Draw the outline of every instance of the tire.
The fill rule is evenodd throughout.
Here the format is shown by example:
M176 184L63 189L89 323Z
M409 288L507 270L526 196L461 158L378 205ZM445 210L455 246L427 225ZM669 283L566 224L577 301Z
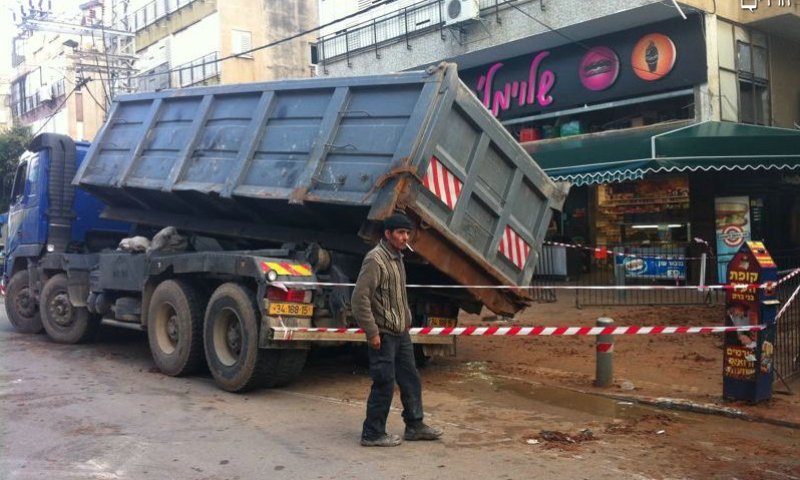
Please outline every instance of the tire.
M216 383L221 389L231 392L243 392L257 388L264 375L267 364L264 352L258 348L258 315L252 292L244 286L236 283L225 283L216 289L212 295L206 310L203 335L205 354L209 369Z
M199 294L189 283L178 280L167 280L158 285L153 294L150 301L147 326L150 349L155 363L161 372L170 376L182 376L197 372L204 365L202 333L204 306Z
M67 274L61 273L52 277L45 283L40 296L39 308L43 325L49 337L59 343L73 344L84 342L92 338L99 328L101 317L97 315L93 315L84 307L78 307L72 306L69 300L67 285Z
M43 331L43 326L38 303L31 294L29 287L29 275L27 270L23 270L14 274L11 278L6 289L5 309L9 320L12 325L18 332L29 334L39 333Z
M258 308L254 301L254 295L251 290L241 284L227 283L217 288L210 299L206 312L204 324L204 344L207 363L216 383L221 389L231 392L244 392L261 387L277 387L287 384L301 372L307 357L307 349L258 349L258 327L260 318Z

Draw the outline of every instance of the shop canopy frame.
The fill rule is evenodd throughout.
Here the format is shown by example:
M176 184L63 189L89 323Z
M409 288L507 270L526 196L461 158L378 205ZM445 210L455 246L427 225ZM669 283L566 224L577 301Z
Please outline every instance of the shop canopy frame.
M711 171L800 170L800 130L796 130L725 122L708 121L699 123L673 122L650 126L523 143L524 147L551 178L558 181L568 181L575 185L603 184L642 179L645 175L661 173Z

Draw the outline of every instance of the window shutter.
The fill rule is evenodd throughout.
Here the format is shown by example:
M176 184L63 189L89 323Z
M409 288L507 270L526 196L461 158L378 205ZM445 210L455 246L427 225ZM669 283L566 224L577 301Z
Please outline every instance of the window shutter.
M237 54L251 50L253 48L252 43L252 34L248 31L232 30L232 49L234 54ZM241 56L247 58L252 58L252 54L246 54Z

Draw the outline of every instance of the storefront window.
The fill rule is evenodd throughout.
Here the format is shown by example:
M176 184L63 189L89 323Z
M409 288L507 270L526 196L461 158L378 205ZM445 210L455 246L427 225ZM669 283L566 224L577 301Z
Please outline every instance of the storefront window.
M596 226L597 243L601 245L672 247L681 245L688 241L690 235L689 226L689 186L688 177L668 177L642 181L600 185L597 190L598 220Z

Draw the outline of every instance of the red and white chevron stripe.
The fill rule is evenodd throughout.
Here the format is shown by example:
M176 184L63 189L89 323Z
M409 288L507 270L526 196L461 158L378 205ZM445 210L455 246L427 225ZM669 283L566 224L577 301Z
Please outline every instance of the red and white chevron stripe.
M521 238L510 226L506 226L502 239L499 245L499 251L520 269L523 269L531 250L530 245Z
M416 327L409 330L410 335L443 336L584 336L607 335L648 335L671 334L702 334L755 331L763 331L767 325L750 325L748 326L626 326L614 327L546 327L542 326L528 327L513 326L509 327ZM274 340L291 340L293 332L314 333L364 334L364 330L359 328L305 328L275 327Z
M439 199L448 206L451 210L454 210L464 184L451 172L434 156L431 159L426 175L423 179L423 185L427 188Z

